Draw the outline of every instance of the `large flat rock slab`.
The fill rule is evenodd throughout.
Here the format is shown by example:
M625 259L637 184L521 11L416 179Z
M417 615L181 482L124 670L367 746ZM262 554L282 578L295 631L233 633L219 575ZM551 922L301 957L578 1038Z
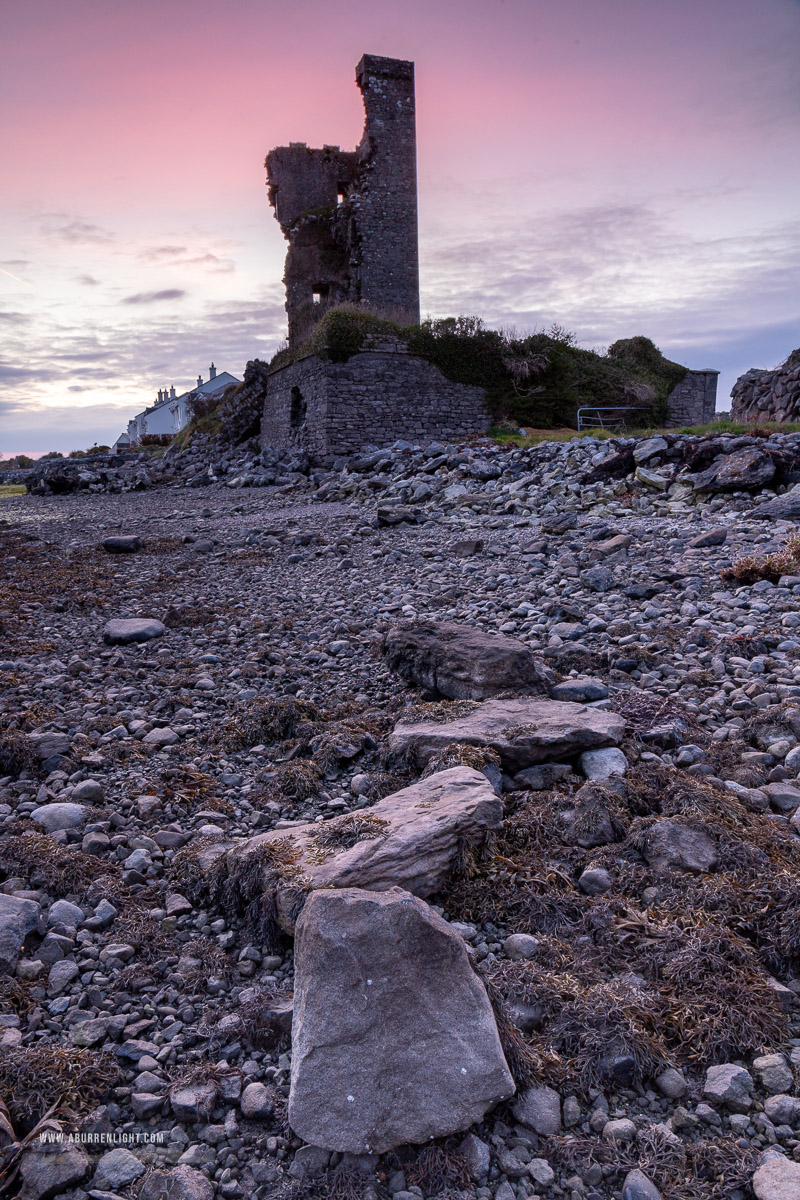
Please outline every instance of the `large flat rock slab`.
M514 1094L514 1085L502 1051L491 1005L482 982L473 972L463 939L421 900L398 888L378 893L356 889L317 891L309 898L297 924L295 947L295 1000L289 1122L295 1133L311 1144L339 1152L382 1153L405 1143L417 1144L467 1129L496 1104Z
M529 694L546 694L557 681L551 670L536 660L529 648L516 639L449 622L420 621L391 628L383 638L382 651L390 667L408 681L434 690L451 699L483 699L507 692L525 692Z
M358 888L380 892L396 885L425 898L439 889L447 877L461 838L475 844L502 824L502 804L484 774L469 767L453 767L387 797L371 807L320 822L275 829L233 845L207 848L202 864L212 870L223 852L226 856L226 868L230 876L250 873L255 857L262 856L264 889L274 891L278 922L287 933L293 930L298 892L327 888Z
M165 625L157 619L137 618L123 619L110 619L104 627L103 638L106 645L128 644L145 642L164 635L166 631Z
M513 774L529 766L548 761L563 761L589 750L619 744L624 734L626 722L617 714L578 703L532 698L489 700L466 714L447 721L399 721L388 742L394 754L411 754L421 768L440 750L453 743L490 747L500 755L504 768Z

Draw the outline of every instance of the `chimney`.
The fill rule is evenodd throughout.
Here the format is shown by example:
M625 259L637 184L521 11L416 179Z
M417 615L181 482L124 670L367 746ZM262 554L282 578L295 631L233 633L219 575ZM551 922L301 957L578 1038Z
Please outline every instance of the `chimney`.
M172 385L170 391L169 398L174 401L176 398L176 394L174 385Z
M198 388L202 386L203 382L202 377L202 375L198 375L197 380L197 386Z
M209 374L210 380L215 379L217 374L216 368L214 363L212 362L210 367Z

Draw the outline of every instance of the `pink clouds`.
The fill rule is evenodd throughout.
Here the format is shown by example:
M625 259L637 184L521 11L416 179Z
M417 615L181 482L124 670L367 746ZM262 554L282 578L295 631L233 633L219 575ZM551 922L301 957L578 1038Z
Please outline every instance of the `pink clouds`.
M706 328L709 360L753 321L754 303L771 329L790 324L800 312L797 285L776 277L772 246L793 263L800 154L795 66L800 36L800 5L794 0L670 0L669 4L624 0L359 0L336 6L318 0L138 0L128 4L97 0L5 0L0 17L4 56L0 95L4 173L0 234L0 314L19 320L11 355L35 362L56 331L64 356L90 327L108 351L103 397L132 403L143 388L165 317L120 302L127 296L182 293L169 324L170 372L187 375L181 361L216 336L215 313L246 304L246 320L232 319L224 337L233 370L280 336L283 240L267 206L262 159L271 146L294 140L355 146L363 121L353 66L364 51L416 60L423 309L438 314L470 308L498 321L568 323L592 344L633 330L648 333L678 356ZM19 404L57 404L70 387L83 386L47 365L20 384Z

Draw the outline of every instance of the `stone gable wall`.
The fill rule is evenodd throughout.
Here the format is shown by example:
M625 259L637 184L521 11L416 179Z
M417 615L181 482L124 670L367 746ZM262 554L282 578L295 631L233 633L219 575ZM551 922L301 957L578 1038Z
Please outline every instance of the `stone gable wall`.
M261 435L262 445L280 448L298 447L316 455L352 453L368 445L383 446L402 438L412 442L431 440L455 440L486 432L490 423L482 389L451 382L433 365L398 348L366 350L341 363L330 363L311 355L277 370L269 376Z
M719 371L710 370L689 370L681 383L676 386L668 397L669 417L666 423L667 427L675 428L687 425L696 425L707 424L715 420L716 394Z

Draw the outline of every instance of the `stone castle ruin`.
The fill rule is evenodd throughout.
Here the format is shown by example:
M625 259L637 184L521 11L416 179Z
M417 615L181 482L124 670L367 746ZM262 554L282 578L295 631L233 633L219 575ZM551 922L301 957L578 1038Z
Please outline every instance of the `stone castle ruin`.
M414 63L365 55L356 67L356 79L364 101L366 120L362 139L355 151L343 151L336 145L314 150L299 142L271 150L266 160L270 204L289 244L285 273L290 347L303 340L326 308L346 301L392 312L405 326L419 323L419 294Z
M486 432L491 422L484 389L447 378L435 364L412 353L398 331L420 321L418 251L414 63L365 54L356 68L356 81L364 99L365 127L355 151L328 144L317 150L299 142L271 150L266 159L269 200L288 244L284 278L289 339L288 350L268 373L261 443L280 449L297 448L318 456L348 454L370 444L385 445L399 439L457 440ZM314 329L328 311L343 305L388 317L395 332L369 333L354 351L338 355L314 347ZM717 371L688 372L669 398L669 425L705 423L714 418Z
M271 150L266 160L270 204L289 244L285 273L290 352L300 346L329 307L347 303L387 314L403 326L419 324L419 300L414 63L366 54L356 67L356 80L363 96L366 120L362 139L354 152L334 146L312 149L300 142ZM481 389L451 382L433 365L408 353L402 340L388 336L374 341L342 363L310 353L273 371L269 377L262 429L263 444L281 448L294 445L316 454L347 453L369 443L444 437L454 439L486 431L490 421Z

